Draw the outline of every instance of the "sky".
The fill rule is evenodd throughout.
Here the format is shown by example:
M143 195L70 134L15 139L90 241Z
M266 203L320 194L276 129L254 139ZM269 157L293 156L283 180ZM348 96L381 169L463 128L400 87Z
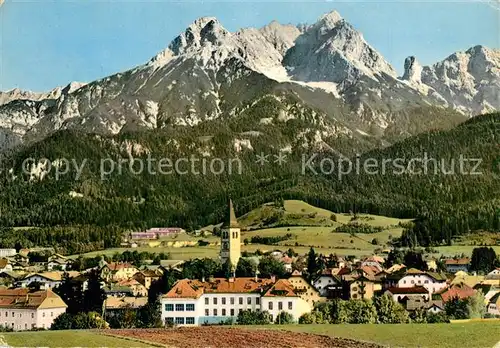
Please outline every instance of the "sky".
M261 27L274 20L284 23L313 23L324 13L336 10L362 34L368 42L376 49L401 73L406 56L414 55L424 65L431 64L443 59L456 51L465 50L478 44L493 48L500 48L500 0L385 0L381 1L367 0L318 1L312 0L251 1L245 0L185 0L181 1L151 0L0 0L0 90L8 90L16 87L34 91L46 91L58 86L63 86L72 81L88 82L143 64L163 49L195 19L204 16L216 16L226 29L235 31L243 27Z

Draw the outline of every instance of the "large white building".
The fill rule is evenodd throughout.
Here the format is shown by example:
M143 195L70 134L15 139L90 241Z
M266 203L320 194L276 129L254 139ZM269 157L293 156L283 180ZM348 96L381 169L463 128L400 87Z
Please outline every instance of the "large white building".
M19 289L4 289L0 290L0 325L11 328L16 331L25 330L29 330L37 328L46 329L50 328L55 318L66 311L67 306L61 298L50 290L30 292L29 289Z
M427 289L430 294L439 292L439 291L444 289L448 286L446 277L440 273L430 272L425 272L412 268L407 271L397 282L397 284L391 285L401 288L412 288L418 286L422 286Z
M187 279L179 280L168 293L161 298L161 314L164 324L171 323L178 325L191 325L214 324L229 320L236 321L239 312L244 310L259 311L267 311L271 314L274 321L280 312L288 312L297 320L303 314L311 311L313 307L295 293L292 285L286 280L261 279L249 278L216 278L205 282Z

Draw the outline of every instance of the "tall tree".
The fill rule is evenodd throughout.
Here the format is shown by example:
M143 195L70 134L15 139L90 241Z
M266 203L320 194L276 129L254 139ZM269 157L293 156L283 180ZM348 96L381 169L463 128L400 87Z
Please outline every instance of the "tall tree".
M92 270L89 274L87 288L84 292L83 301L83 310L86 312L93 312L102 313L103 309L103 305L106 298L106 295L104 290L101 286L102 279L100 277L99 270Z

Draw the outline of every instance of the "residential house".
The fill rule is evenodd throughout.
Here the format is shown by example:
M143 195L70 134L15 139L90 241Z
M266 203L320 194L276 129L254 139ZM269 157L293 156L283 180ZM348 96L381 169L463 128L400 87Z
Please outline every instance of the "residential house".
M287 255L284 255L280 260L283 264L286 271L286 272L291 273L292 273L292 267L293 259Z
M123 280L117 283L118 286L124 287L128 287L131 289L132 293L133 296L140 297L147 296L148 294L148 289L142 284L135 279L131 278L133 279Z
M482 282L485 278L484 276L474 275L469 275L465 272L463 271L459 271L455 273L455 276L451 282L451 285L458 284L465 284L471 287L473 287Z
M29 289L21 289L0 289L0 325L11 328L16 331L36 329L37 328L46 329L50 328L55 318L66 311L67 306L61 298L50 290L30 292Z
M396 286L399 287L409 287L422 286L426 288L431 294L441 291L447 287L447 278L443 274L434 272L427 272L421 271L413 268L406 271L403 276L399 279Z
M447 289L445 289L437 293L442 299L445 304L447 302L454 298L465 299L474 295L476 292L474 289L465 284L456 284L451 286Z
M361 262L360 266L363 267L370 267L378 272L382 271L383 269L382 265L383 265L385 261L382 257L378 256L371 256L367 258L366 258L362 261Z
M274 322L279 312L289 312L296 320L303 314L311 311L312 307L297 294L288 280L282 280L251 278L217 278L204 281L185 279L177 281L169 292L161 298L161 317L164 322L183 326L188 325L215 324L224 321L235 321L239 312L246 310L259 311L269 311Z
M386 268L386 272L390 274L398 272L400 272L406 268L407 267L403 264L395 264L393 265L387 269Z
M107 282L115 282L132 278L138 271L136 267L129 263L115 262L106 263L102 266L101 271L101 278Z
M54 254L48 258L47 266L47 270L49 271L56 270L62 271L66 271L68 267L72 262L73 261L69 259L62 255L58 254Z
M136 280L141 284L147 289L149 289L152 283L160 279L162 275L162 272L155 270L144 269L144 270L138 272L132 277Z
M485 277L485 279L492 280L500 280L500 268L497 268L487 274ZM500 285L500 282L499 283Z
M104 303L105 311L105 317L108 318L118 314L123 311L129 309L133 310L137 310L146 305L148 301L148 297L117 297L111 296L107 297Z
M330 299L335 298L341 298L343 295L343 286L341 277L337 275L333 269L325 269L320 276L313 280L312 284L314 288L318 291L321 297L325 297Z
M65 272L55 271L51 272L43 272L39 273L29 274L22 279L17 281L16 284L18 287L22 287L24 288L28 287L33 283L37 283L40 285L40 289L52 289L61 284L65 273L71 278L78 276L81 273L74 271Z
M412 298L407 300L406 303L406 310L410 312L421 309L425 309L427 312L435 314L440 312L444 310L444 304L442 300L432 300L428 301L423 298L419 297L420 298Z
M9 286L13 285L17 281L23 277L23 275L13 271L3 271L5 272L0 272L0 285Z
M461 271L468 272L470 264L470 259L468 258L460 258L458 259L449 259L445 260L445 263L446 271L450 273L455 273L459 271Z
M374 296L376 291L382 288L377 289L376 282L372 276L364 275L351 274L343 277L344 289L344 299L370 299Z
M430 296L429 292L425 287L421 286L414 286L412 287L392 287L388 289L383 293L391 297L392 297L395 302L405 303L410 300L417 300L422 299L425 301L430 301Z
M500 316L500 292L499 292L493 296L489 301L488 305L487 306L487 312L493 315L497 315Z
M0 272L9 272L13 271L13 268L11 264L7 258L0 258Z
M321 297L319 292L305 279L302 276L301 272L296 270L292 274L288 279L290 283L294 288L295 293L296 293L312 307L314 307L314 304L322 301L326 300L326 297Z
M0 249L0 256L1 258L8 257L16 255L16 249L12 248L4 248Z

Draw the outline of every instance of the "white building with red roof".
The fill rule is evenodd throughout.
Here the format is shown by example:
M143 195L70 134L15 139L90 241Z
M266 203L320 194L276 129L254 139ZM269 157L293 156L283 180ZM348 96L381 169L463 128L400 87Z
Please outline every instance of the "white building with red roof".
M288 280L281 279L276 281L272 279L240 278L218 278L204 281L185 279L177 281L169 292L161 298L161 314L164 324L171 323L180 326L189 325L215 324L229 320L236 321L238 315L242 310L261 311L269 311L274 321L280 312L288 312L297 320L303 314L311 311L312 307L295 292L293 287Z

